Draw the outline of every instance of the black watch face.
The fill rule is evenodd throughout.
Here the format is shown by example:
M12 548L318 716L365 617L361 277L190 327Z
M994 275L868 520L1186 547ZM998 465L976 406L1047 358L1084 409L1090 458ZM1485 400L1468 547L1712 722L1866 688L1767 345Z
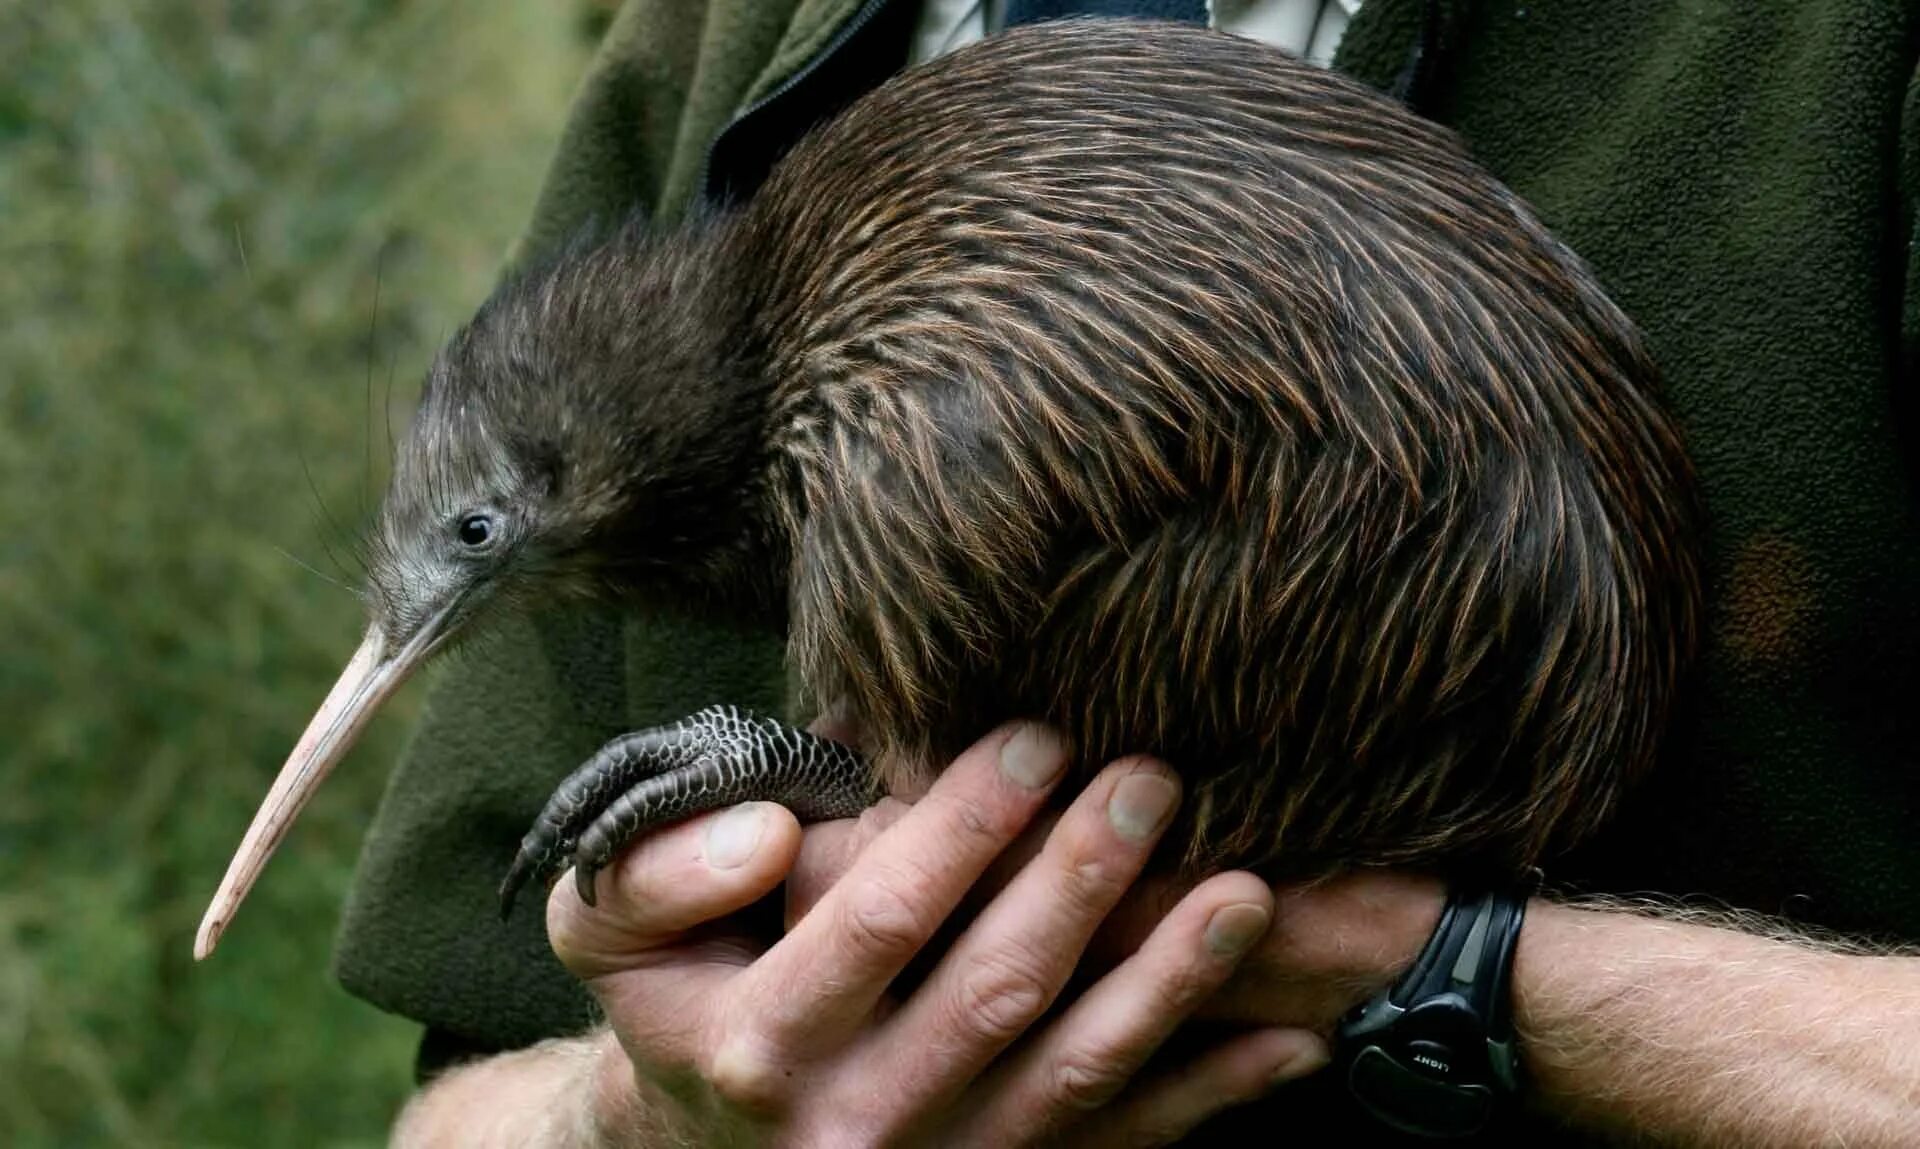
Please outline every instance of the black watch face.
M1431 1055L1412 1054L1403 1059L1375 1044L1359 1050L1349 1067L1348 1082L1353 1094L1369 1112L1384 1123L1401 1131L1435 1137L1467 1136L1484 1128L1493 1112L1496 1094L1489 1085L1452 1081L1435 1076L1414 1058ZM1434 1045L1424 1041L1412 1045Z
M1429 943L1395 986L1349 1013L1337 1030L1336 1041L1350 1092L1370 1114L1393 1129L1433 1138L1465 1137L1486 1128L1502 1097L1517 1089L1515 1058L1504 1011L1513 943L1524 916L1524 895L1489 892L1467 898L1455 889Z

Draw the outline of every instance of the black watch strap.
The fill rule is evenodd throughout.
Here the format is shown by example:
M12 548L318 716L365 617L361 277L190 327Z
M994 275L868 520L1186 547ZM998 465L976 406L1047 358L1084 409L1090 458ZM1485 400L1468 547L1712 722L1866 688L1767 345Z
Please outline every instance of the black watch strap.
M1338 1061L1350 1089L1362 1106L1384 1123L1405 1132L1436 1138L1464 1137L1485 1128L1502 1099L1518 1090L1518 1070L1511 1011L1511 971L1514 949L1534 882L1519 888L1454 888L1430 939L1408 971L1391 988L1347 1015L1337 1032Z

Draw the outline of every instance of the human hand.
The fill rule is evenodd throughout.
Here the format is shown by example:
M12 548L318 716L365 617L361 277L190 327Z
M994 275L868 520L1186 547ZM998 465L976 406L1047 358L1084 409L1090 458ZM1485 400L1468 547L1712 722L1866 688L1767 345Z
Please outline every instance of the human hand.
M1410 966L1436 927L1447 894L1443 883L1427 875L1403 870L1374 869L1349 872L1321 881L1275 886L1274 925L1224 985L1194 1010L1192 1019L1248 1026L1300 1028L1330 1038L1341 1015L1393 983ZM839 878L866 847L910 807L888 800L856 818L808 827L800 856L786 884L787 922L797 921ZM1195 886L1191 881L1155 875L1137 880L1099 928L1082 959L1079 974L1101 973L1140 949L1152 932ZM996 889L1043 843L1049 822L1043 814L1001 857L974 889L975 896Z
M1106 915L1134 881L1177 802L1178 784L1164 766L1136 759L1103 770L1059 820L1034 856L980 912L910 995L896 1000L887 989L1040 808L1065 763L1056 741L1031 727L1010 727L984 740L946 770L928 794L877 832L840 879L770 948L728 918L775 888L794 866L802 833L784 809L759 803L688 823L644 840L607 873L598 909L586 908L563 880L548 901L549 935L561 960L595 992L620 1043L604 1063L610 1096L673 1109L678 1128L704 1142L856 1145L909 1138L940 1144L1164 1144L1215 1112L1319 1067L1326 1055L1320 1039L1294 1030L1260 1030L1230 1038L1164 1077L1138 1076L1150 1055L1196 1006L1219 988L1271 921L1271 895L1249 874L1221 874L1187 891L1127 958L1054 1017L1042 1021Z

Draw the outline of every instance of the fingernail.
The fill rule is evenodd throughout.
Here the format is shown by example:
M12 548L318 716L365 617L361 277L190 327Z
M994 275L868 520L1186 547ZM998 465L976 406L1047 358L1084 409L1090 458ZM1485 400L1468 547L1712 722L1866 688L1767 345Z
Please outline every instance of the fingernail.
M748 803L729 809L711 822L705 836L705 858L710 867L723 870L740 867L754 855L763 836L767 820L765 811L760 803Z
M1066 763L1065 747L1058 735L1045 727L1029 724L1020 727L1002 746L1000 760L1003 773L1018 784L1031 789L1039 789L1051 784L1060 774Z
M1207 923L1204 936L1208 950L1213 954L1224 957L1235 957L1244 953L1265 936L1272 918L1265 907L1251 903L1239 903L1216 910Z
M1109 819L1115 830L1123 837L1135 842L1145 841L1159 830L1170 815L1178 796L1178 789L1172 780L1158 773L1141 772L1128 775L1117 784L1108 804Z

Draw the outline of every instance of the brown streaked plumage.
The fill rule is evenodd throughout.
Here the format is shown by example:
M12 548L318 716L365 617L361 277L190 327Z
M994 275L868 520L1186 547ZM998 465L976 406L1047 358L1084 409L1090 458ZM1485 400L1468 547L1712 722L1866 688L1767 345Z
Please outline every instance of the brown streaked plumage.
M1529 865L1588 830L1650 758L1696 635L1700 593L1692 477L1673 426L1655 405L1656 372L1631 324L1517 198L1471 162L1453 136L1368 89L1246 41L1168 25L1069 23L1017 31L903 74L803 140L746 205L660 233L635 224L507 284L443 353L397 467L374 556L366 666L398 668L316 718L202 929L205 951L312 783L385 690L498 597L568 590L613 597L679 592L726 609L786 614L792 666L815 699L845 701L906 786L1007 715L1058 723L1089 766L1130 750L1164 754L1189 780L1188 861L1304 874L1353 863Z

